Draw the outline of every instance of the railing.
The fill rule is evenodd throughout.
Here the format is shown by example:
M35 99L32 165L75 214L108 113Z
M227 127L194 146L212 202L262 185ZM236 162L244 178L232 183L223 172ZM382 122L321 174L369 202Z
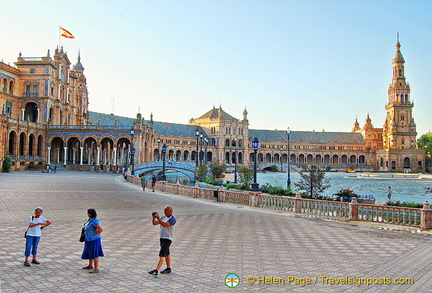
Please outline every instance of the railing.
M359 204L355 197L350 203L333 201L328 201L308 199L301 198L299 193L294 197L268 195L259 192L237 191L227 190L221 187L216 193L218 201L242 205L296 213L310 216L334 218L355 221L364 221L417 227L423 230L428 229L432 229L432 210L428 202L425 203L422 209L375 205L373 204ZM178 183L172 184L165 181L158 181L156 184L156 189L163 192L178 194L199 198L211 200L215 199L214 195L216 190L208 188L200 188L197 183L195 186L185 186ZM127 181L140 186L140 177L128 176ZM151 185L150 179L147 186Z

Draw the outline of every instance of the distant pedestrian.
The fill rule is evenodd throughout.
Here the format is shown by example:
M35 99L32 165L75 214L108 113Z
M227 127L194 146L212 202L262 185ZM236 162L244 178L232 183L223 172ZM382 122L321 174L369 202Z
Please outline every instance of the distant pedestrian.
M143 191L145 191L146 185L146 176L143 175L141 178L141 184Z
M388 200L391 200L391 186L389 186L388 189Z
M155 187L157 179L155 175L153 175L152 178L152 184L151 182L152 187L152 191L155 192Z
M29 218L29 227L26 233L26 242L25 257L24 266L30 267L29 258L31 252L32 255L32 259L31 263L39 265L41 263L37 259L37 254L38 246L41 236L41 230L50 225L51 222L42 216L43 210L39 207L35 209L35 215L30 217Z
M101 234L103 230L97 217L96 209L88 209L87 212L89 219L85 222L84 226L85 232L85 243L83 252L81 258L90 260L88 266L83 267L83 269L91 270L88 273L99 273L99 257L103 257L104 255L101 242Z
M157 212L152 213L152 225L160 225L160 244L159 261L156 268L148 273L156 276L165 261L167 266L161 273L166 274L171 273L171 257L169 249L172 242L174 225L176 224L176 219L173 214L173 206L167 205L164 210L165 215L161 218Z
M55 165L53 170L55 174L57 171L57 166L56 167Z

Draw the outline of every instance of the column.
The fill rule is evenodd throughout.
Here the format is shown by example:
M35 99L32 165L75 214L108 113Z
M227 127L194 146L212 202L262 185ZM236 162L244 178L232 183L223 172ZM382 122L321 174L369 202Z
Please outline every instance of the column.
M76 150L77 152L76 148L73 148L72 153L72 164L75 165L76 163Z
M67 165L67 147L64 147L64 161L63 165Z
M38 107L37 112L37 121L35 122L40 123L40 110Z
M47 164L50 165L51 164L50 160L51 152L51 147L47 147L48 151L47 158Z
M59 164L60 162L60 148L57 148L57 156L56 163Z
M107 161L106 154L107 156L107 149L103 149L103 165L106 165Z
M88 165L92 164L90 163L91 161L91 149L89 146L88 151Z
M98 146L97 151L96 165L99 166L100 161L99 163L100 152L100 149Z
M21 120L25 121L24 112L25 114L25 110L23 107L22 109L22 113Z
M84 147L80 147L80 165L83 165L83 151Z
M117 148L113 148L113 165L116 166L117 164Z

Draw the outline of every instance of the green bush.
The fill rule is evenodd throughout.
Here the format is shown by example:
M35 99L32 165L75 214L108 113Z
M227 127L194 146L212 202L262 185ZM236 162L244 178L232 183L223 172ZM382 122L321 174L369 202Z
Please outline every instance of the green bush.
M4 159L2 165L2 172L10 172L11 170L12 165L12 161L10 157L4 157Z
M269 184L268 184L261 186L261 191L265 193L267 193L271 195L286 196L296 196L294 195L296 194L291 191L278 186L273 186Z
M390 206L407 207L410 208L423 208L423 204L421 203L408 202L392 201L390 200L385 203L387 204L385 205Z

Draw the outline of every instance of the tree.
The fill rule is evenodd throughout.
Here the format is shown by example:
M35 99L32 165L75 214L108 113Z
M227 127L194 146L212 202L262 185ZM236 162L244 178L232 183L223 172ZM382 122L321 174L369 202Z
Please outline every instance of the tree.
M225 167L224 165L220 165L216 163L213 163L209 165L211 175L214 180L219 180L223 178L224 178L224 176L223 172L225 171Z
M318 167L314 165L305 171L301 171L300 174L301 178L298 182L294 183L295 187L300 191L306 194L309 194L311 198L316 198L326 189L331 186L329 183L331 181L327 178L325 178L325 171L318 168Z
M4 157L4 159L2 165L2 172L10 172L11 170L12 165L12 161L10 157Z
M420 137L417 142L417 148L420 149L425 149L426 155L426 161L425 159L426 168L429 168L429 170L432 166L432 132L428 132Z
M208 172L208 168L207 165L203 164L198 166L197 166L195 171L196 175L196 180L200 180L205 178L206 177Z
M253 181L254 172L253 169L245 166L241 166L238 172L239 176L239 183L241 183L245 188L249 188L249 187Z

